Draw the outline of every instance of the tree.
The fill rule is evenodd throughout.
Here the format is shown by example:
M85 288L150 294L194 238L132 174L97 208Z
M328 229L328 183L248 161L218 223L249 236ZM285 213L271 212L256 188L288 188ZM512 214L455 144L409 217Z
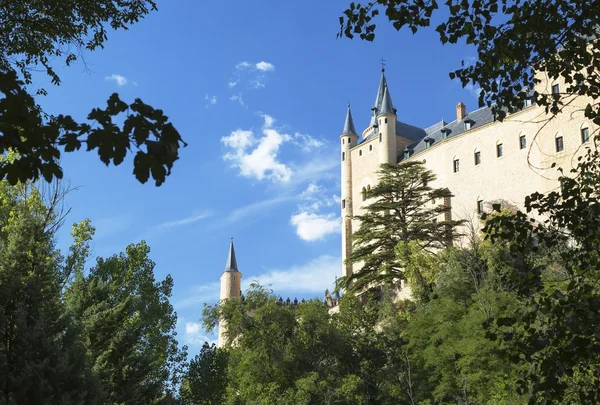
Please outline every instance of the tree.
M532 91L540 78L535 76L535 72L545 72L551 80L563 78L568 85L558 93L552 93L550 88L544 91L539 89L534 93L537 103L544 106L555 114L576 95L587 95L591 99L585 112L596 124L600 124L600 105L596 101L600 95L600 42L596 40L600 23L600 3L593 1L571 0L534 0L528 1L490 0L448 0L444 2L446 10L436 1L408 0L371 0L362 4L353 2L340 19L340 36L351 38L356 35L367 41L373 41L375 37L375 18L382 12L397 30L407 27L414 33L435 23L441 43L457 44L460 40L474 47L478 60L473 64L466 64L450 74L450 79L458 78L464 86L471 84L480 88L479 106L496 104L494 109L500 120L509 112L524 107L527 90Z
M105 259L99 258L87 276L83 274L84 255L73 261L75 273L74 281L69 285L65 294L69 312L81 326L91 369L100 380L104 391L110 403L145 404L160 404L169 403L179 382L187 349L179 350L175 330L177 317L169 300L174 282L170 276L161 281L155 281L153 270L155 265L148 257L150 249L144 242L127 246L125 252ZM75 227L75 233L81 236L79 248L75 253L82 255L88 254L87 244L94 232L88 221Z
M339 285L351 291L360 291L367 287L381 284L394 285L400 279L406 279L405 270L412 256L410 244L417 244L419 250L432 252L450 245L457 236L456 227L463 222L448 218L451 208L445 201L453 196L447 188L432 189L431 184L435 179L433 172L425 168L424 163L420 161L411 161L398 164L383 164L378 172L379 183L368 192L367 197L373 201L365 207L365 214L354 217L360 222L359 228L352 236L353 249L346 261L351 264L363 264L359 271L339 279Z
M29 184L21 185L16 188L7 187L6 182L0 180L0 278L0 404L91 404L102 403L98 382L88 367L85 347L81 344L78 326L65 310L61 292L65 279L60 256L54 247L54 228L48 224L60 218L44 202L41 193Z
M228 354L225 350L217 348L214 344L210 346L206 341L200 352L195 358L190 361L188 368L183 379L182 385L180 389L180 397L185 404L194 405L222 405L225 394L225 390L228 382L227 375Z
M135 151L134 174L139 181L145 183L151 175L158 187L171 172L173 164L178 158L179 144L186 146L179 134L163 112L144 103L139 98L130 104L121 101L116 93L109 98L106 109L94 108L87 117L93 124L75 122L69 115L50 116L42 111L26 88L25 84L31 84L31 69L42 67L56 85L61 81L51 65L51 59L63 58L67 66L82 56L83 50L93 50L102 46L107 38L107 28L126 29L157 7L153 0L113 0L87 1L65 0L58 4L41 0L16 0L0 4L0 19L2 26L0 33L0 91L0 156L12 150L17 156L13 161L0 161L0 180L7 179L12 185L42 177L48 181L62 178L63 174L60 164L61 146L66 153L79 150L84 143L88 152L96 150L102 163L120 165L128 153ZM122 128L113 122L115 118L123 123ZM38 93L45 94L47 90L41 89ZM19 73L24 80L19 80Z
M528 213L534 211L545 219L540 223L533 223L523 211L511 216L493 216L484 227L489 239L498 244L505 244L510 250L510 259L518 277L507 277L524 309L519 317L508 315L489 321L489 339L499 339L508 358L521 367L517 382L519 390L529 396L529 403L574 403L591 404L600 401L598 368L600 364L600 315L600 290L597 283L600 278L600 204L597 199L600 188L600 155L596 147L580 158L577 168L573 169L570 177L561 177L562 190L543 195L536 192L526 199L525 206ZM548 263L525 260L527 252L544 245L556 251L556 259Z
M244 300L231 299L206 309L203 316L208 331L216 326L220 316L227 321L229 338L236 343L227 348L229 355L228 374L230 378L224 403L233 404L352 404L399 404L405 398L404 385L399 383L404 369L401 365L403 359L395 356L403 341L398 339L399 323L392 321L385 305L378 301L368 292L359 299L349 295L341 298L341 312L332 315L321 300L312 300L297 303L284 301L259 285L254 285L247 291ZM373 332L383 319L383 327L377 334Z

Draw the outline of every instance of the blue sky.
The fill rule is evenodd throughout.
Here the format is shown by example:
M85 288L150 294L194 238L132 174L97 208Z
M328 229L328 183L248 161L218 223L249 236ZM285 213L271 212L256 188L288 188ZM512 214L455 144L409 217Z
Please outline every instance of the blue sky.
M348 3L344 1L262 1L202 2L184 0L158 3L160 9L127 31L111 32L104 50L84 54L86 63L57 69L63 81L59 87L50 86L41 75L35 85L45 85L50 93L38 100L48 113L68 113L82 121L93 107L102 106L113 91L131 103L135 97L165 111L188 144L164 186L141 185L133 177L131 159L118 167L106 168L95 155L83 152L65 155L62 161L66 176L75 190L66 198L71 211L66 225L89 218L98 229L93 252L101 257L122 251L128 244L145 239L151 247L157 279L171 273L176 283L172 300L180 319L178 327L180 341L196 352L205 339L214 340L198 325L203 303L217 300L219 279L224 267L230 237L234 237L239 267L245 284L258 279L284 297L321 297L341 271L341 246L339 220L340 171L338 137L343 127L347 101L351 102L356 126L360 131L368 125L380 75L379 57L387 59L386 76L400 121L426 127L442 119L453 120L456 102L464 101L470 111L476 108L476 96L448 78L448 73L473 56L465 46L442 46L433 30L413 35L408 32L397 32L381 18L375 43L337 38L338 18ZM69 225L58 234L61 249L69 246Z

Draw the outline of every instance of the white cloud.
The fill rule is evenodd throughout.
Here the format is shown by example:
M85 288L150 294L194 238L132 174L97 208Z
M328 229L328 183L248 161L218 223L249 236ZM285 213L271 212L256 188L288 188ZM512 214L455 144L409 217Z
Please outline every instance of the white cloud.
M304 264L291 266L285 269L273 269L257 274L249 274L248 270L239 268L244 275L242 279L242 290L245 291L254 282L258 282L262 285L273 289L275 293L280 295L285 294L292 297L297 294L313 294L321 299L326 288L332 287L336 277L341 273L342 263L341 257L336 257L328 255L322 255ZM188 292L188 296L175 302L174 306L178 312L191 307L201 307L203 303L216 303L219 298L220 283L216 282L192 287ZM189 327L190 336L203 336L201 325L187 322L186 327L186 335ZM195 341L201 341L201 337Z
M230 81L229 83L228 81L228 86L230 89L234 87L238 84L237 81Z
M237 95L232 95L230 98L231 101L238 102L242 107L246 107L246 105L244 101L243 102L242 94L240 93Z
M123 86L127 84L128 83L128 79L121 75L117 74L113 74L109 76L104 77L106 81L114 81L119 86Z
M217 104L217 100L216 95L210 96L208 95L210 94L206 94L205 97L205 99L207 102L206 108L208 108L209 104L212 105L213 105Z
M255 64L256 69L257 69L264 72L268 71L272 71L275 70L275 66L269 62L261 61L261 62Z
M234 167L239 167L241 176L262 180L266 178L274 182L288 182L293 174L292 170L286 165L278 160L278 153L281 145L291 140L291 136L279 132L271 126L275 120L267 115L262 115L265 121L261 131L263 135L260 139L256 139L252 131L246 131L239 129L234 131L228 136L221 139L224 145L233 150L223 156L224 160L232 162Z
M294 143L298 146L305 152L309 152L319 147L324 146L325 142L317 139L307 134L295 133L294 136Z
M338 233L340 230L340 218L333 214L317 214L304 211L292 216L290 220L292 225L295 226L297 235L304 241L314 241L322 239L326 236L333 233Z
M477 99L479 98L479 95L481 90L479 86L474 86L471 82L464 87L471 95Z
M206 341L211 345L217 343L215 339L211 339L211 338L207 336L201 324L197 322L186 322L185 325L184 343L188 345L203 345Z
M242 286L244 290L248 288L251 283L258 281L261 285L272 288L276 294L287 293L292 293L296 294L305 293L316 293L320 297L326 288L331 287L335 279L341 272L342 265L340 257L335 257L327 255L322 255L303 265L297 266L293 266L287 269L276 269L254 276L243 277Z
M242 62L241 62L236 65L236 69L241 70L247 68L251 66L250 63L244 61Z

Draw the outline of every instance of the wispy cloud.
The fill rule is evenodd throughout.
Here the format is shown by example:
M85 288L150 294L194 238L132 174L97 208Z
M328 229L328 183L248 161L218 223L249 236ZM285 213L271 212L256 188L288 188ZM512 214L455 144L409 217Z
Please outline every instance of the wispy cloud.
M309 184L305 191L300 196L300 202L298 205L298 212L291 216L290 222L295 228L296 233L302 240L310 242L320 240L331 234L336 234L340 232L341 226L341 220L338 214L329 212L325 213L319 212L323 209L331 210L331 207L339 207L340 198L336 195L330 195L320 186L313 182Z
M282 203L292 200L295 197L289 196L281 196L279 197L273 198L260 201L244 206L238 208L234 210L227 216L227 220L231 223L231 222L235 222L247 217L256 215Z
M234 102L238 102L242 107L246 107L246 105L242 97L242 94L240 93L236 95L232 95L230 98L230 100Z
M235 66L235 70L232 77L228 82L229 90L239 85L239 87L243 86L248 89L256 89L265 88L267 81L267 74L271 72L275 71L275 65L269 62L263 61L256 63L251 63L246 61L242 61ZM236 98L231 100L240 101L240 105L244 105L241 101L241 92Z
M217 99L216 95L209 96L209 94L206 94L205 97L205 101L207 101L207 103L205 107L207 108L210 106L208 105L213 105L217 104Z
M185 324L184 343L188 345L203 345L206 341L210 345L217 343L216 339L213 339L206 334L201 324L197 322L186 322Z
M106 81L113 81L119 86L123 86L127 84L128 83L128 79L125 77L121 75L117 74L113 74L109 76L104 77Z
M170 221L167 221L155 226L154 229L161 230L187 225L197 222L201 220L206 219L212 216L212 213L209 211L204 211L184 218Z
M340 274L342 265L341 257L322 255L306 263L281 269L277 268L253 275L246 269L239 269L243 274L242 287L244 291L254 282L258 282L262 285L273 289L276 294L292 296L303 294L312 294L316 297L321 297L325 289L332 287L336 277ZM184 298L174 301L176 310L180 311L187 308L200 306L204 303L212 304L218 302L220 284L216 282L191 287Z

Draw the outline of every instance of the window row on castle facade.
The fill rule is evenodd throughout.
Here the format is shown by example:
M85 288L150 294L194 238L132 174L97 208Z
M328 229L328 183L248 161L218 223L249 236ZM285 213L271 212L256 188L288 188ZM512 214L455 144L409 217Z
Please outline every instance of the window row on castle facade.
M580 128L580 140L582 144L588 142L590 138L590 132L588 124L584 123ZM557 153L564 151L564 140L563 136L560 132L555 135L555 149ZM518 145L520 150L526 149L527 145L527 139L525 134L520 134L518 140ZM496 144L496 157L501 158L505 153L503 142L498 141ZM482 160L481 151L475 148L474 155L474 165L477 166L481 164ZM460 162L459 158L455 156L453 159L453 171L455 173L460 171Z

